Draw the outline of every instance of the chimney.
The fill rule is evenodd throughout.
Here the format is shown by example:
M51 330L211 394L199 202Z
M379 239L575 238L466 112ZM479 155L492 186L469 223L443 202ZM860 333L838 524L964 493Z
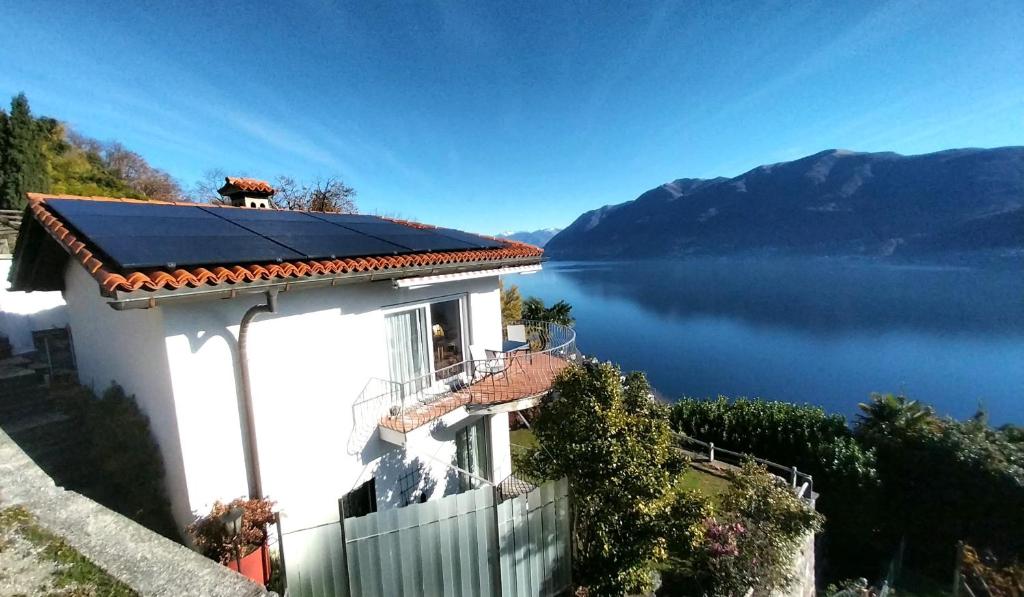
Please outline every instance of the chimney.
M218 193L229 200L232 206L262 209L269 209L273 208L270 198L275 194L275 189L265 181L250 178L226 177L224 186L219 189Z

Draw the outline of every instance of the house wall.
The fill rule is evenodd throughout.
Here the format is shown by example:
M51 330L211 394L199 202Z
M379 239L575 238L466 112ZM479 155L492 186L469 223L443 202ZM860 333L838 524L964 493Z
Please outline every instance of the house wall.
M14 355L34 351L32 332L56 327L63 328L68 324L68 314L64 299L60 292L17 292L8 290L8 277L12 263L11 256L0 256L0 336L6 336L10 342Z
M380 440L377 434L357 434L353 404L372 377L388 378L383 308L461 293L467 295L471 342L495 348L501 344L500 298L497 276L433 285L418 289L396 289L384 282L286 292L278 296L279 313L261 315L249 328L249 356L254 410L264 491L284 513L284 527L296 529L337 518L337 499L376 474L380 506L397 503L398 481L411 464L424 464L430 472L424 483L446 488L450 472L437 461L452 462L455 449L452 437L466 415L463 410L448 414L440 424L411 433L407 451ZM195 513L204 513L213 501L247 494L239 410L236 343L239 322L247 308L265 301L263 295L161 306L163 338L181 440L180 453L187 476L187 503ZM509 470L505 415L497 416L491 434L495 473Z
M71 327L79 380L99 395L114 382L120 384L128 394L134 395L139 406L149 419L150 425L163 457L168 492L176 522L183 526L192 520L187 493L187 481L183 468L174 400L171 387L167 356L164 346L164 328L160 309L116 311L100 296L98 284L77 262L70 262L66 269L64 295L67 300L67 314Z

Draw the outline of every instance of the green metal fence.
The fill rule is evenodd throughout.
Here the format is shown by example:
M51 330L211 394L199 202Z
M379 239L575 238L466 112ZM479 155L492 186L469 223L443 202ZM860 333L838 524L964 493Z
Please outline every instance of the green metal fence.
M359 517L283 534L282 551L286 560L287 592L291 597L408 597L417 596L548 597L567 591L571 583L570 546L570 514L567 480L546 483L528 493L499 502L499 493L493 486L439 499Z

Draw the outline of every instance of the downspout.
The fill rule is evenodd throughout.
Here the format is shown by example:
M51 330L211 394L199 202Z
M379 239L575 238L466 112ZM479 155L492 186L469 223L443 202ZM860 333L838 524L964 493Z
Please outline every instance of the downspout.
M253 410L251 386L247 353L247 344L248 328L251 322L261 313L277 313L277 289L266 292L267 300L266 304L255 305L247 310L241 320L238 337L239 372L244 408L245 426L247 438L245 449L246 462L248 470L249 499L257 499L263 496L256 431Z

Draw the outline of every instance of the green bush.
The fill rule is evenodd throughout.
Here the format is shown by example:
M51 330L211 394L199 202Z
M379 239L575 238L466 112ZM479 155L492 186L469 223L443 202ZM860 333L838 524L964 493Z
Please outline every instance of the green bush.
M98 502L171 539L180 540L180 535L172 518L164 484L164 467L159 449L152 435L148 419L139 409L133 396L128 396L120 385L113 383L99 399L83 386L72 385L55 390L55 396L66 411L80 422L86 448L83 461L89 475L80 491Z
M889 546L879 542L879 530L875 524L880 497L874 452L859 443L842 416L828 414L819 407L774 401L741 398L731 401L724 397L713 399L684 398L671 407L671 420L674 430L704 441L710 441L719 446L787 465L793 465L813 476L815 489L821 492L816 508L826 516L826 577L858 576L868 570L874 571L880 558L888 552Z
M539 445L523 464L530 476L539 479L570 478L574 513L574 578L593 595L620 595L624 592L643 592L651 589L654 567L667 559L667 536L671 527L688 528L687 523L671 516L691 510L672 488L686 462L674 447L665 407L651 399L651 388L642 374L633 373L623 378L617 366L589 363L568 367L554 382L552 397L547 398L533 428Z
M935 574L948 574L949 562L954 558L956 542L961 540L1010 558L1024 554L1024 449L1006 430L991 429L982 414L963 422L935 417L930 410L904 398L889 396L875 396L858 422L856 432L860 442L876 451L878 472L887 497L885 509L878 514L889 543L905 538L911 563ZM932 521L932 524L914 524L913 521Z
M740 471L730 474L731 482L713 516L703 517L700 529L690 535L698 538L692 548L671 554L674 566L665 572L663 595L742 595L752 586L761 594L787 590L795 580L793 560L807 534L819 532L823 518L809 507L781 480L753 461L746 461Z

